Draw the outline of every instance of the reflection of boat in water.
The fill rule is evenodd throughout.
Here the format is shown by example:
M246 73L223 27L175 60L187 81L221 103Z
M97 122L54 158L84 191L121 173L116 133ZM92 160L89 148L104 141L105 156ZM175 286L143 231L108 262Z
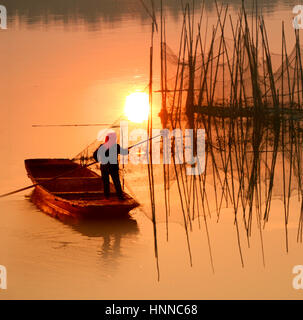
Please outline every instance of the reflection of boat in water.
M103 186L100 176L91 170L76 163L68 159L30 159L24 161L28 175L36 186L32 194L31 199L40 209L52 216L62 219L68 218L89 219L124 218L130 217L128 212L139 205L130 195L125 194L125 200L119 200L114 191L114 185L110 184L111 196L108 200L104 197Z
M104 239L99 252L102 258L107 259L103 262L112 262L121 255L121 243L123 239L132 238L139 233L139 229L136 220L129 218L125 219L109 219L101 221L93 221L89 220L78 223L73 220L63 222L67 225L73 230L79 233L84 236L91 238L99 238Z
M96 238L100 237L107 238L105 237L115 236L122 237L127 235L136 234L139 232L138 224L135 219L130 218L123 219L109 219L102 221L93 221L95 220L82 221L80 224L72 220L63 222L74 230L85 236L92 238Z

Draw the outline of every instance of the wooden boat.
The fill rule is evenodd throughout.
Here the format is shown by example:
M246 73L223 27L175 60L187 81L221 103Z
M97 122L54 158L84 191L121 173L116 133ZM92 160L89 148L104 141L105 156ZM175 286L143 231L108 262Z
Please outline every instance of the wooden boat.
M108 200L104 196L102 179L98 174L86 167L82 167L78 164L68 159L29 159L25 161L25 166L29 177L36 186L31 196L32 202L43 211L54 217L61 219L67 218L84 219L101 219L129 217L129 212L139 205L131 196L125 193L125 200L120 200L116 195L114 187L112 183L110 185L110 196ZM60 177L53 179L58 176Z

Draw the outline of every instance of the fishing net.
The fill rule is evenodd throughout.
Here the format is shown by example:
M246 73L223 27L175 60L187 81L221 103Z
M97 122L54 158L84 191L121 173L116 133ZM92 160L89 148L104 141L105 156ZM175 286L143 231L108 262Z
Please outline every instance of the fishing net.
M302 101L302 80L301 57L303 53L303 47L297 43L289 54L285 49L284 54L271 53L266 57L265 49L252 47L248 50L244 40L239 43L227 38L218 38L211 43L211 47L208 52L189 57L177 56L166 43L162 43L163 56L165 57L167 102L168 112L175 118L179 117L177 104L181 98L186 99L183 92L189 89L193 91L193 104L200 108L211 105L213 108L231 106L238 107L253 107L260 98L259 103L266 104L267 107L274 107L276 101L283 103L285 108L298 104ZM277 100L274 100L273 95L275 95Z

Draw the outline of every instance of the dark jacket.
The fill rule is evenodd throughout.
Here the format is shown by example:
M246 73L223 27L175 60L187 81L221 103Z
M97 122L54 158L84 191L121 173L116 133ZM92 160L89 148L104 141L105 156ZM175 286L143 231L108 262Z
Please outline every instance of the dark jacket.
M106 144L101 144L95 151L92 157L96 160L94 161L100 162L102 167L106 166L110 170L114 169L118 169L118 154L127 155L128 153L128 149L125 149L121 148L119 144L115 144L108 148L102 147Z

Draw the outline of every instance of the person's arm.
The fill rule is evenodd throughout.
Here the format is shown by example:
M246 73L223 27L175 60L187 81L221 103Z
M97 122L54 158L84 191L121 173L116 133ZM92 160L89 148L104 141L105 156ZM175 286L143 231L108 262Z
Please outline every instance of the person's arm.
M122 148L118 143L117 145L117 154L126 155L128 154L128 149L126 149Z

